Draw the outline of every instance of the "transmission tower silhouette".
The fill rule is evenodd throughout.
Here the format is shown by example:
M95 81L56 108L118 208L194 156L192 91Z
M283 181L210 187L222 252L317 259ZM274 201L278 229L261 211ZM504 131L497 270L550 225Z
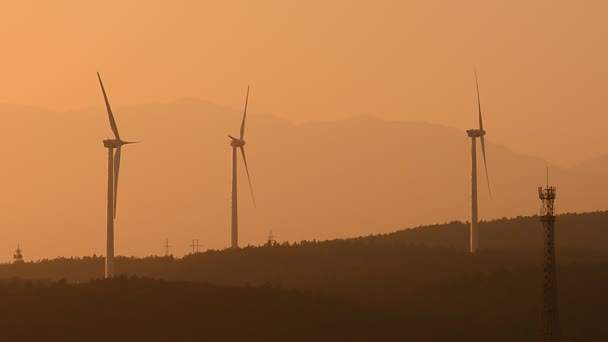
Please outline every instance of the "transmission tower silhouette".
M544 241L543 280L543 305L541 317L540 332L540 341L545 342L559 342L561 339L557 300L557 285L555 255L555 236L554 232L555 218L555 209L554 204L556 196L556 187L549 185L548 172L547 168L547 182L546 187L538 187L538 191L539 197L542 203L540 217L543 227Z
M170 254L170 250L171 246L169 244L168 238L166 238L164 247L165 249L165 256L169 256Z
M200 252L199 251L199 247L200 247L199 243L199 239L193 239L192 241L192 245L189 246L192 247L192 254Z

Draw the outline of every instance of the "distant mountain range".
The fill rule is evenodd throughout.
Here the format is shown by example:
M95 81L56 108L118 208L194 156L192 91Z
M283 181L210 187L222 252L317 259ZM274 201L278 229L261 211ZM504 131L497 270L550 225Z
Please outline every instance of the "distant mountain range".
M253 208L243 168L239 165L241 225L240 245L263 244L271 228L279 241L325 239L390 232L412 226L468 219L470 204L470 142L465 133L449 127L416 122L391 122L368 117L356 117L346 120L296 124L271 116L257 115L251 107L247 135L247 151L258 208ZM121 168L116 227L116 252L120 255L163 254L162 242L168 237L176 255L188 253L191 239L199 238L204 248L221 248L229 245L230 177L230 151L228 134L237 134L242 112L187 98L177 102L113 108L123 139L144 140L142 144L125 146ZM103 107L61 113L26 107L1 105L4 145L0 184L0 225L5 227L0 249L6 251L5 261L20 242L26 259L68 255L102 254L105 242L106 151L100 141L112 135ZM523 155L492 143L492 131L488 128L488 165L493 198L489 198L485 179L479 178L480 217L486 219L535 214L539 207L536 187L545 183L545 160ZM558 187L557 209L559 213L606 210L604 191L608 184L603 175L608 168L608 156L568 168L550 167L550 182Z

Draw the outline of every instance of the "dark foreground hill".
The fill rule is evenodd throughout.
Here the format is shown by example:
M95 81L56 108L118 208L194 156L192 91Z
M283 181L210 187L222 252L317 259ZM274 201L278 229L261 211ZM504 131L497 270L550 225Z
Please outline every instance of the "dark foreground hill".
M488 274L476 274L426 287L396 302L391 311L403 320L417 323L411 329L415 331L414 340L447 341L537 341L541 303L541 290L539 279L539 269L525 269L513 271L499 271ZM608 283L608 264L589 265L574 264L558 268L558 303L563 341L608 341L608 294L606 290Z
M399 336L394 320L387 320L381 315L374 315L372 311L332 297L268 288L236 288L213 286L199 283L173 282L122 277L110 280L99 280L78 284L68 284L61 282L48 283L16 280L3 281L0 285L0 298L3 308L0 312L0 328L3 341L229 341L370 341L378 337L385 340L392 336Z
M3 339L25 341L392 341L401 340L424 341L536 341L540 304L537 270L524 269L470 275L417 290L411 294L399 297L381 308L355 304L336 297L265 287L225 287L189 282L177 282L121 277L110 280L95 280L87 283L41 282L11 280L0 282L0 299L4 308L0 313L0 327ZM608 264L596 265L578 264L560 268L560 308L564 341L605 341L608 337L608 297L604 286L608 283ZM379 281L378 291L383 287Z

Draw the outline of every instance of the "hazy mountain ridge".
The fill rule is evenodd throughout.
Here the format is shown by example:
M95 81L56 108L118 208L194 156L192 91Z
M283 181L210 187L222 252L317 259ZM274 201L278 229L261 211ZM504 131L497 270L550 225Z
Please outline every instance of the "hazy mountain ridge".
M280 240L326 239L389 232L403 227L468 218L470 185L470 142L465 132L443 126L412 122L392 122L361 116L346 120L295 124L267 115L258 115L252 100L248 122L246 145L258 207L253 208L243 168L239 165L239 199L241 215L241 244L262 244L271 228ZM204 248L220 248L228 244L230 199L230 152L227 134L237 134L242 112L196 100L188 99L167 103L113 108L123 138L129 140L144 140L142 144L128 146L123 150L116 230L116 250L119 255L146 255L161 252L164 238L169 238L177 255L187 253L190 239L199 237ZM27 259L47 256L100 254L104 251L105 227L106 153L100 141L111 135L104 108L58 113L1 106L0 113L18 112L17 121L5 134L6 141L16 142L4 153L5 165L0 183L6 193L0 200L5 209L0 218L7 231L0 248L8 252L21 242ZM539 206L535 187L545 183L545 162L539 158L520 155L492 143L491 127L488 127L488 163L493 199L489 200L484 177L480 177L480 214L483 219L533 214ZM551 182L558 186L557 209L561 212L604 210L603 188L606 181L599 176L608 166L604 158L572 168L551 168ZM69 236L79 243L71 243L62 236ZM22 236L36 236L36 240L24 240Z

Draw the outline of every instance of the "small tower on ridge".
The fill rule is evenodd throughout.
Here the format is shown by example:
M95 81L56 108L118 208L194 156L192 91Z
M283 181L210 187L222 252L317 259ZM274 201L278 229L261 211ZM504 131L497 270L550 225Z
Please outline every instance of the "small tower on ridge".
M13 257L15 265L16 264L22 263L24 262L23 259L22 251L20 248L19 243L18 246Z
M273 234L272 230L270 230L267 241L266 246L270 247L275 245L276 243L275 236Z

